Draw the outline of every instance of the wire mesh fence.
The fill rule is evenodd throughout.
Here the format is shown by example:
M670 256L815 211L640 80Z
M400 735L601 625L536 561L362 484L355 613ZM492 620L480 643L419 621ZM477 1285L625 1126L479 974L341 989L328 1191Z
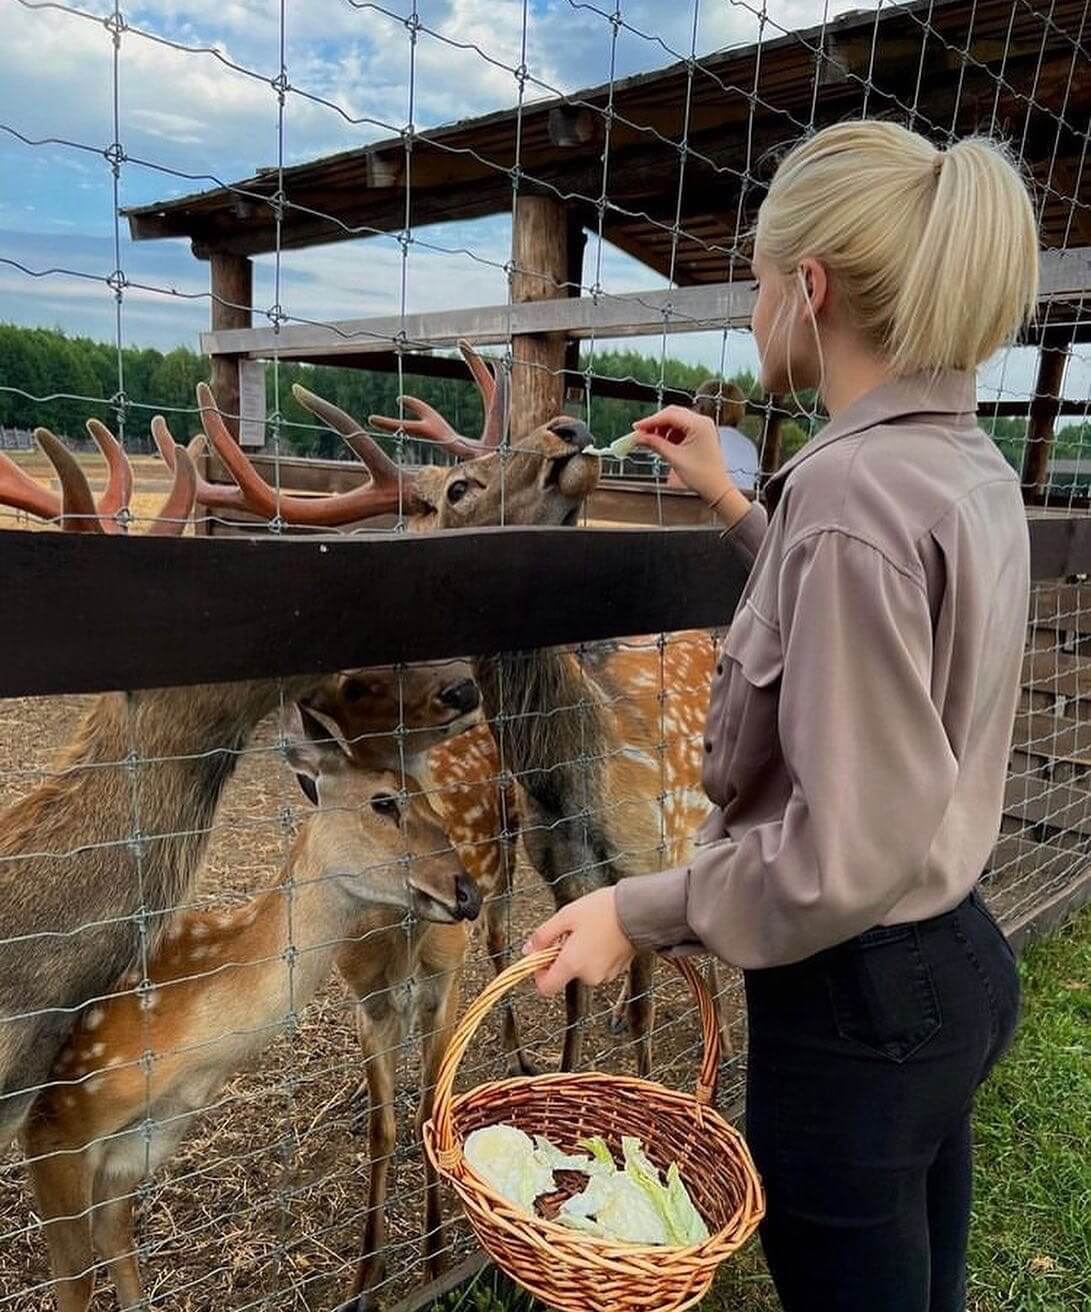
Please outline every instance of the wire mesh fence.
M391 532L491 525L703 522L650 458L608 465L600 483L548 476L551 414L603 445L664 400L694 404L701 383L720 378L736 409L717 414L737 477L759 484L824 421L814 396L764 397L755 384L747 234L780 151L819 125L859 115L895 117L945 146L971 130L1004 137L1026 171L1042 233L1043 295L1035 328L980 371L981 420L1022 475L1032 518L1084 514L1091 399L1091 188L1085 178L1091 119L1091 27L1087 1L881 4L838 17L826 3L358 3L76 5L10 0L0 169L45 219L12 221L0 259L14 319L33 325L62 317L71 336L0 327L0 435L52 427L65 443L0 442L0 527L200 535ZM0 1168L0 1306L83 1308L95 1281L128 1306L332 1309L355 1286L393 1303L470 1245L456 1217L439 1215L414 1127L459 999L475 992L561 897L685 861L707 804L700 787L703 720L720 634L690 630L506 656L201 688L0 700L0 888L11 910L2 926L4 1129L22 1132ZM1001 836L983 887L1015 938L1080 898L1088 883L1091 627L1086 582L1049 578L1036 583ZM683 988L664 976L648 999L598 991L578 1015L520 994L462 1073L466 1082L573 1061L628 1070L648 1055L657 1080L686 1085L697 1066L697 1027ZM740 1108L746 1030L736 972L720 968L724 1107ZM193 527L180 443L197 430ZM201 353L145 349L190 340L209 318ZM193 643L246 641L245 622ZM472 343L476 390L453 347ZM86 99L61 95L78 68ZM193 393L211 369L214 399Z

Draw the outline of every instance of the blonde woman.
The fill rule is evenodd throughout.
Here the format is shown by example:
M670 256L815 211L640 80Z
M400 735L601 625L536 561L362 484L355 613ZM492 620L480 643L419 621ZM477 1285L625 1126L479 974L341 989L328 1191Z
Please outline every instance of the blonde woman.
M551 994L575 977L593 986L617 975L637 947L710 952L745 969L749 1023L748 1138L768 1193L762 1245L786 1312L962 1312L972 1163L970 1117L975 1091L1011 1040L1020 1003L1016 963L974 888L997 835L1028 610L1028 539L1017 479L975 421L975 368L1014 336L1037 302L1037 241L1032 209L1019 176L999 147L977 138L942 149L890 122L838 124L807 139L782 160L757 219L753 263L759 286L752 324L767 392L817 388L830 421L765 487L766 510L749 504L725 473L712 423L679 406L641 421L645 441L715 508L753 569L721 655L707 722L705 786L716 808L689 867L625 882L567 907L533 935L534 948L566 937L562 954L538 985Z

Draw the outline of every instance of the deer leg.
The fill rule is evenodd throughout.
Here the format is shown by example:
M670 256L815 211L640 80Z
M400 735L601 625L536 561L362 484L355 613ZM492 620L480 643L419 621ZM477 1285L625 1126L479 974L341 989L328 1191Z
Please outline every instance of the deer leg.
M629 997L629 983L627 975L622 983L611 1011L609 1026L611 1034L618 1036L624 1033L627 1027L627 1016Z
M360 1312L373 1305L374 1291L385 1277L386 1203L390 1168L396 1144L397 1127L394 1105L395 1056L403 1037L402 1017L386 993L369 1000L367 1009L357 1006L357 1031L365 1068L369 1100L368 1114L370 1173L367 1210L358 1263L350 1296L357 1299Z
M91 1218L92 1237L95 1249L107 1263L120 1307L124 1309L136 1308L144 1298L133 1228L133 1212L134 1200L128 1185L115 1183L113 1187L123 1191L122 1196L101 1197L102 1180L96 1180L94 1207Z
M654 956L648 953L639 953L633 960L629 973L629 1018L636 1048L637 1070L640 1078L649 1078L652 1070L652 1034L654 1023L654 995L653 990Z
M31 1162L29 1170L48 1248L58 1312L86 1312L94 1290L95 1264L92 1244L90 1210L92 1190L91 1174L85 1155L61 1153L39 1157L42 1147L30 1146L27 1154L38 1159Z
M436 1080L455 1025L460 994L461 968L420 981L418 1029L422 1042L422 1085L416 1123L417 1143L421 1143L421 1131L432 1114ZM439 1180L426 1156L424 1160L425 1189L424 1248L425 1278L431 1280L442 1274L447 1248L443 1225Z
M590 989L577 981L572 981L566 987L565 993L566 1011L566 1026L560 1070L571 1071L578 1069L582 1057L584 1021L590 1009Z
M484 912L487 951L496 974L500 974L510 963L511 953L508 923L513 883L512 877L513 859L505 850L501 857L501 884L499 892L485 901ZM532 1076L539 1073L523 1052L517 1019L510 999L506 999L502 1006L502 1040L506 1061L506 1072L509 1077Z

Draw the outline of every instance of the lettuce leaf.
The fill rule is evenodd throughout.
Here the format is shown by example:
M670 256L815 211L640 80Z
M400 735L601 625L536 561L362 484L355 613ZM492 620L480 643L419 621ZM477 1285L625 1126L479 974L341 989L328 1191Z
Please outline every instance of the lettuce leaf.
M709 1237L707 1227L693 1205L675 1164L670 1167L667 1187L662 1183L659 1172L644 1153L639 1138L624 1136L622 1142L626 1173L641 1190L661 1220L669 1238L663 1242L684 1246L703 1241Z
M475 1131L467 1137L464 1152L469 1165L495 1192L532 1213L535 1199L555 1189L554 1171L576 1171L589 1176L585 1189L564 1201L556 1220L592 1235L634 1244L687 1246L708 1239L708 1229L689 1196L675 1162L669 1167L665 1184L636 1136L622 1138L624 1169L619 1169L605 1140L598 1135L580 1140L578 1145L587 1155L566 1153L543 1136L532 1138L512 1125L494 1125Z
M499 1195L530 1212L536 1198L554 1188L552 1168L537 1157L533 1141L521 1130L509 1125L493 1125L474 1131L466 1139L464 1149L466 1160L476 1173Z

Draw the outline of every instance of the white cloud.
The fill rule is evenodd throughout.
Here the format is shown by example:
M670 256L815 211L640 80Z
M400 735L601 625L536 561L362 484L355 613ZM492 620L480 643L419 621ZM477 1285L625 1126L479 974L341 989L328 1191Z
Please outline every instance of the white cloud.
M422 29L410 43L410 0L386 0L384 10L346 0L286 0L285 62L290 85L282 118L286 163L356 146L398 130L411 115L417 128L509 107L518 97L514 69L526 56L528 98L588 85L661 66L690 53L695 0L624 0L616 44L609 16L613 0L530 0L419 0ZM265 0L134 0L119 50L120 138L129 158L121 166L120 203L139 204L243 177L278 160L277 96L271 83L280 70L279 9ZM113 44L104 24L60 11L7 6L0 53L0 118L25 136L86 144L29 147L0 133L0 254L33 268L89 271L103 280L114 267L114 187L104 150L113 139ZM378 238L286 253L280 261L279 302L291 318L321 320L396 313L402 303L402 255L395 240ZM405 268L405 307L410 312L503 302L507 291L502 267L510 252L510 223L502 217L418 231ZM185 242L131 243L121 224L122 267L133 282L125 294L122 323L126 340L165 346L194 340L208 320L207 268L193 259ZM35 279L0 265L2 313L21 322L55 324L110 339L114 333L112 292L104 284L62 276ZM700 1L696 52L747 44L832 17L851 5L816 0ZM704 333L671 337L669 352L732 371L755 364L748 334ZM664 285L662 278L606 245L601 252L601 281L609 294ZM987 385L1022 394L1031 382L1029 352L986 370ZM272 257L255 262L255 304L259 315L274 302ZM1070 366L1066 393L1086 396L1091 367L1081 356ZM600 255L594 237L588 244L585 281L591 281ZM109 0L85 0L85 10L102 18L113 11ZM657 354L659 338L627 343Z

